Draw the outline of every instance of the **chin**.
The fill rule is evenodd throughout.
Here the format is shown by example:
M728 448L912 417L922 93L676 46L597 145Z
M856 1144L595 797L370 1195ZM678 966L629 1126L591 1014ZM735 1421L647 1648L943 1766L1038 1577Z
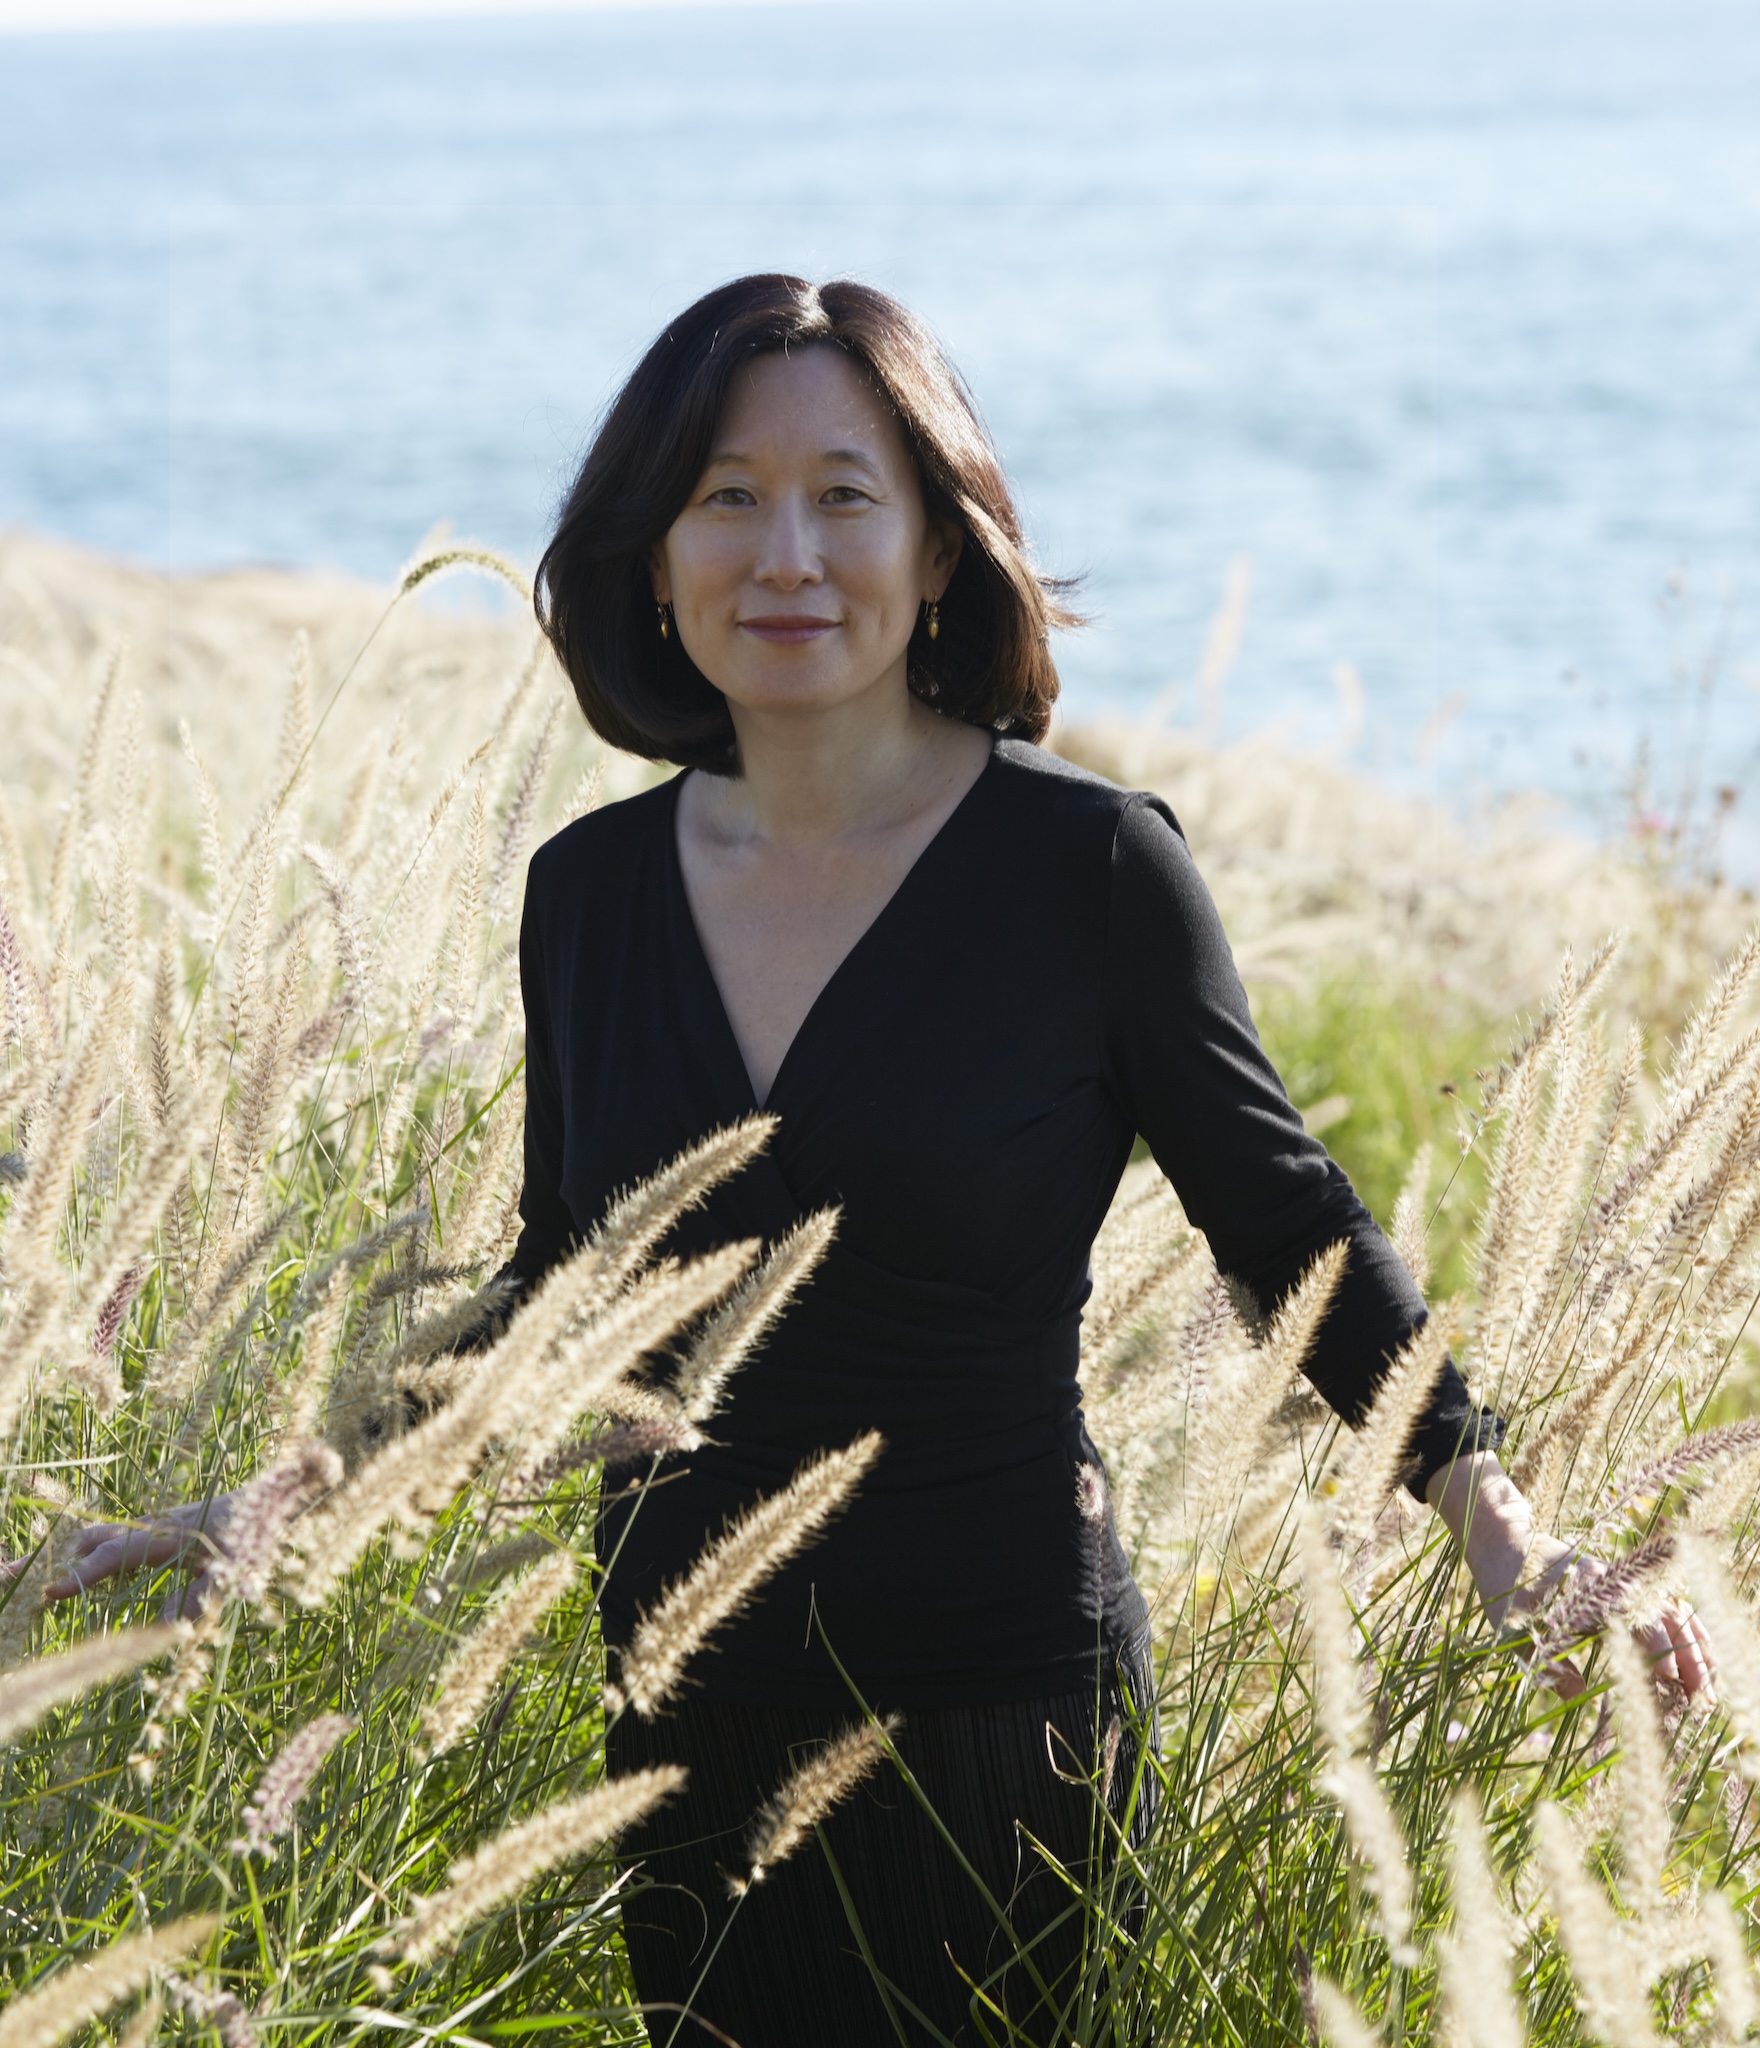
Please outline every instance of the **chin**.
M797 678L767 678L764 682L722 691L734 707L762 715L828 711L861 698L870 686L850 679L801 676Z

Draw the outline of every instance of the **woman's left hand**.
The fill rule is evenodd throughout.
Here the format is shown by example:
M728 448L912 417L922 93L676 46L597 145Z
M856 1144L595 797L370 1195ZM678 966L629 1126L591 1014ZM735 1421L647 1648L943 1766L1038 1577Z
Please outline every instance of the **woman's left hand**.
M1456 1536L1489 1619L1499 1630L1519 1628L1540 1618L1574 1565L1580 1585L1601 1575L1609 1568L1595 1559L1582 1559L1572 1546L1555 1537L1534 1532L1532 1506L1491 1453L1478 1453L1433 1476L1426 1495ZM1633 1626L1633 1634L1651 1661L1659 1687L1679 1686L1687 1696L1715 1700L1712 1648L1704 1627L1683 1601L1670 1602L1656 1618ZM1566 1657L1550 1660L1542 1675L1562 1699L1577 1697L1586 1685L1579 1667Z

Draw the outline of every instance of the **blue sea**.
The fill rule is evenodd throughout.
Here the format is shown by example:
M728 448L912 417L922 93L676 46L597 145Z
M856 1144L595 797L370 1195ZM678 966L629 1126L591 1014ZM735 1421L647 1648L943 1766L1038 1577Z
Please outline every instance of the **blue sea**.
M1219 0L1207 5L909 3L729 6L446 21L0 37L0 518L174 568L269 561L386 576L436 522L530 558L599 410L666 314L715 281L753 267L859 274L904 295L934 324L980 397L1047 565L1084 576L1094 624L1060 653L1072 712L1142 712L1236 737L1265 728L1466 808L1534 787L1602 830L1738 791L1724 857L1760 877L1760 188L1760 11L1751 0ZM1195 689L1208 624L1235 562L1251 565L1240 657L1208 708Z

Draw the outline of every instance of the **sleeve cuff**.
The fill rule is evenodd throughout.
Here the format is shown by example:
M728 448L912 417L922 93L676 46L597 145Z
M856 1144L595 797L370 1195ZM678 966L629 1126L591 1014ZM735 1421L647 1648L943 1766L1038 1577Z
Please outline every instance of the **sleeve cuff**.
M1423 1501L1429 1480L1461 1457L1499 1450L1509 1427L1503 1416L1472 1401L1457 1372L1450 1368L1456 1386L1445 1391L1445 1398L1413 1431L1410 1455L1403 1482L1416 1499Z

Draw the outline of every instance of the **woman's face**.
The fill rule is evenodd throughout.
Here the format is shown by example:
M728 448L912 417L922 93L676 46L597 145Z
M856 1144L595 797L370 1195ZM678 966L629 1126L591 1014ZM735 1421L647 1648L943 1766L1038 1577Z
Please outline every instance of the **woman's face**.
M758 357L734 380L707 464L688 504L653 552L655 598L673 607L674 629L697 668L737 707L763 712L830 708L875 689L905 688L906 649L923 603L940 598L957 562L960 536L931 527L902 431L889 409L839 349L815 345L799 352Z

